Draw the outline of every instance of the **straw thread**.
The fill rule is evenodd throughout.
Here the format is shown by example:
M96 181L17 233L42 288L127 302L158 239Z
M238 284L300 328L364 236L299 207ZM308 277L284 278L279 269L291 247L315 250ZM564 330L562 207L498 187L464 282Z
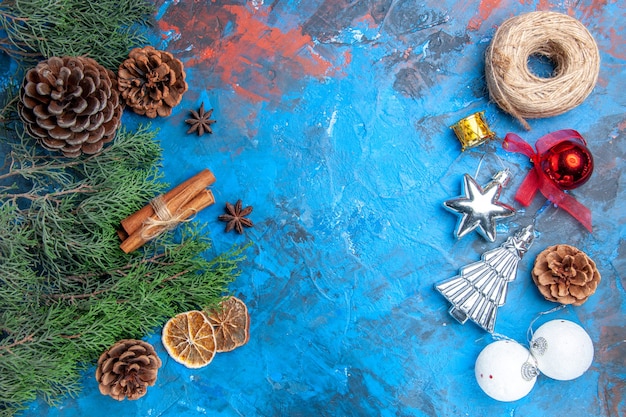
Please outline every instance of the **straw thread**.
M600 56L596 42L584 25L576 19L562 13L539 11L520 15L507 20L498 28L486 53L485 70L490 97L501 109L515 117L526 129L531 130L526 119L551 117L562 114L581 104L592 91L597 81L600 65ZM528 66L528 59L532 56L542 56L550 60L555 66L551 77L543 78L533 73Z
M197 210L190 208L179 210L174 214L171 213L162 195L159 195L151 200L150 204L154 210L156 218L149 218L144 221L144 228L142 232L142 238L149 240L154 238L163 232L174 229L179 223L190 221L188 217L197 213Z

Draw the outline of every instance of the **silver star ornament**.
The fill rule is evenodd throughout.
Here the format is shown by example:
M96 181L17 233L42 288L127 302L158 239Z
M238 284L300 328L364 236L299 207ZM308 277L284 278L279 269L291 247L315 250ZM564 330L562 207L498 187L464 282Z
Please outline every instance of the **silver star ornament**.
M502 218L511 216L516 213L514 208L498 201L503 187L507 184L511 176L510 171L506 169L495 174L490 182L482 188L469 174L465 174L463 186L464 190L464 196L449 200L443 203L444 207L450 211L461 215L455 233L456 238L459 239L471 232L475 230L490 242L494 242L496 238L496 220Z

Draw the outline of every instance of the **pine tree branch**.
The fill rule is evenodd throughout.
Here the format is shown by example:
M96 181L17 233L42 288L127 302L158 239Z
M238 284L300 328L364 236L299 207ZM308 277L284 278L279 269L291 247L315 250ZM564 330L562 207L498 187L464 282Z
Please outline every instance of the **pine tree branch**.
M144 0L100 0L96 2L77 0L19 0L5 0L0 3L0 26L6 34L6 40L0 46L0 50L27 64L32 64L42 57L73 55L91 55L99 60L101 64L110 69L116 69L132 47L145 45L147 41L143 32L154 12L154 5Z
M40 195L44 191L40 190L32 190L27 192L15 193L0 193L0 200L11 200L15 201L19 199L34 201L42 198L59 204L62 202L58 197L69 195L82 194L90 194L96 192L96 189L92 186L82 184L72 189L66 189L54 192L50 192Z
M18 100L18 96L16 95L10 99L6 101L5 105L0 110L0 123L7 123L10 119L9 114L14 111L12 110L16 107Z
M48 156L30 138L17 135L12 155L14 161L6 167L17 173L10 178L16 182L4 188L5 195L0 200L0 329L17 329L20 335L17 341L0 334L0 387L12 387L0 392L0 408L15 410L39 394L52 404L59 396L76 392L80 367L93 362L103 350L121 338L142 337L179 312L217 305L232 281L239 273L238 266L242 259L242 248L209 260L204 258L211 244L194 223L183 224L173 233L167 233L150 242L140 251L128 255L121 251L115 229L123 218L140 208L165 188L158 170L160 148L154 140L156 132L144 127L135 132L120 131L114 142L98 157L69 161ZM16 374L12 369L25 369Z
M47 154L44 155L31 153L27 155L19 154L13 150L10 155L11 162L8 172L0 175L0 180L18 176L29 178L38 174L45 174L56 171L64 171L82 165L88 164L95 159L101 159L102 156L112 152L112 147L106 147L99 154L87 156L87 157L68 160L64 160ZM38 163L38 161L45 161L42 163Z
M5 350L10 354L14 354L11 350L11 349L23 344L33 341L34 337L35 337L35 333L34 333L27 336L20 340L15 342L8 345L0 345L0 351ZM4 354L0 352L0 356L1 358Z
M78 394L80 372L95 361L104 350L120 339L144 337L180 311L214 307L228 291L228 286L239 274L245 248L237 248L208 260L211 243L197 224L188 223L151 241L135 254L125 254L120 249L116 229L122 219L140 208L166 188L160 168L162 151L156 139L157 131L146 125L132 132L120 128L115 138L99 155L70 159L58 157L45 150L24 131L17 113L19 81L10 83L2 94L7 96L0 110L0 146L5 154L4 164L0 169L0 411L11 416L38 396L53 405L65 396ZM34 64L39 57L71 55L90 55L106 67L115 70L131 48L147 43L140 26L146 25L155 7L144 0L102 0L97 2L80 0L0 0L0 29L5 35L0 42L0 50L18 59L19 70Z

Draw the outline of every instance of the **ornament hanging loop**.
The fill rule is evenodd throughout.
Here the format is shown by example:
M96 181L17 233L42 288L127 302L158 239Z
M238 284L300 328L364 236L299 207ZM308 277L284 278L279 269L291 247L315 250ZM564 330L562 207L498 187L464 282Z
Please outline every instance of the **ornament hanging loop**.
M538 313L536 317L531 321L527 330L527 341L530 345L533 338L534 332L533 327L536 321L542 316L554 313L563 309L567 306L563 304L560 305L555 307L547 311L545 311Z

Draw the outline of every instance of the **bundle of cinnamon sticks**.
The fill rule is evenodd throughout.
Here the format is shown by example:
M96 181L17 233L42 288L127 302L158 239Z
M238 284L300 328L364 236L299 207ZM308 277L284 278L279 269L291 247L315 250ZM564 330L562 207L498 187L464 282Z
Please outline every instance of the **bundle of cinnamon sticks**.
M121 221L121 228L117 231L122 241L120 247L125 253L129 253L139 248L147 242L165 231L170 230L178 224L215 202L213 194L207 187L215 182L215 178L211 170L205 169L197 174L164 194L157 197L141 209Z

